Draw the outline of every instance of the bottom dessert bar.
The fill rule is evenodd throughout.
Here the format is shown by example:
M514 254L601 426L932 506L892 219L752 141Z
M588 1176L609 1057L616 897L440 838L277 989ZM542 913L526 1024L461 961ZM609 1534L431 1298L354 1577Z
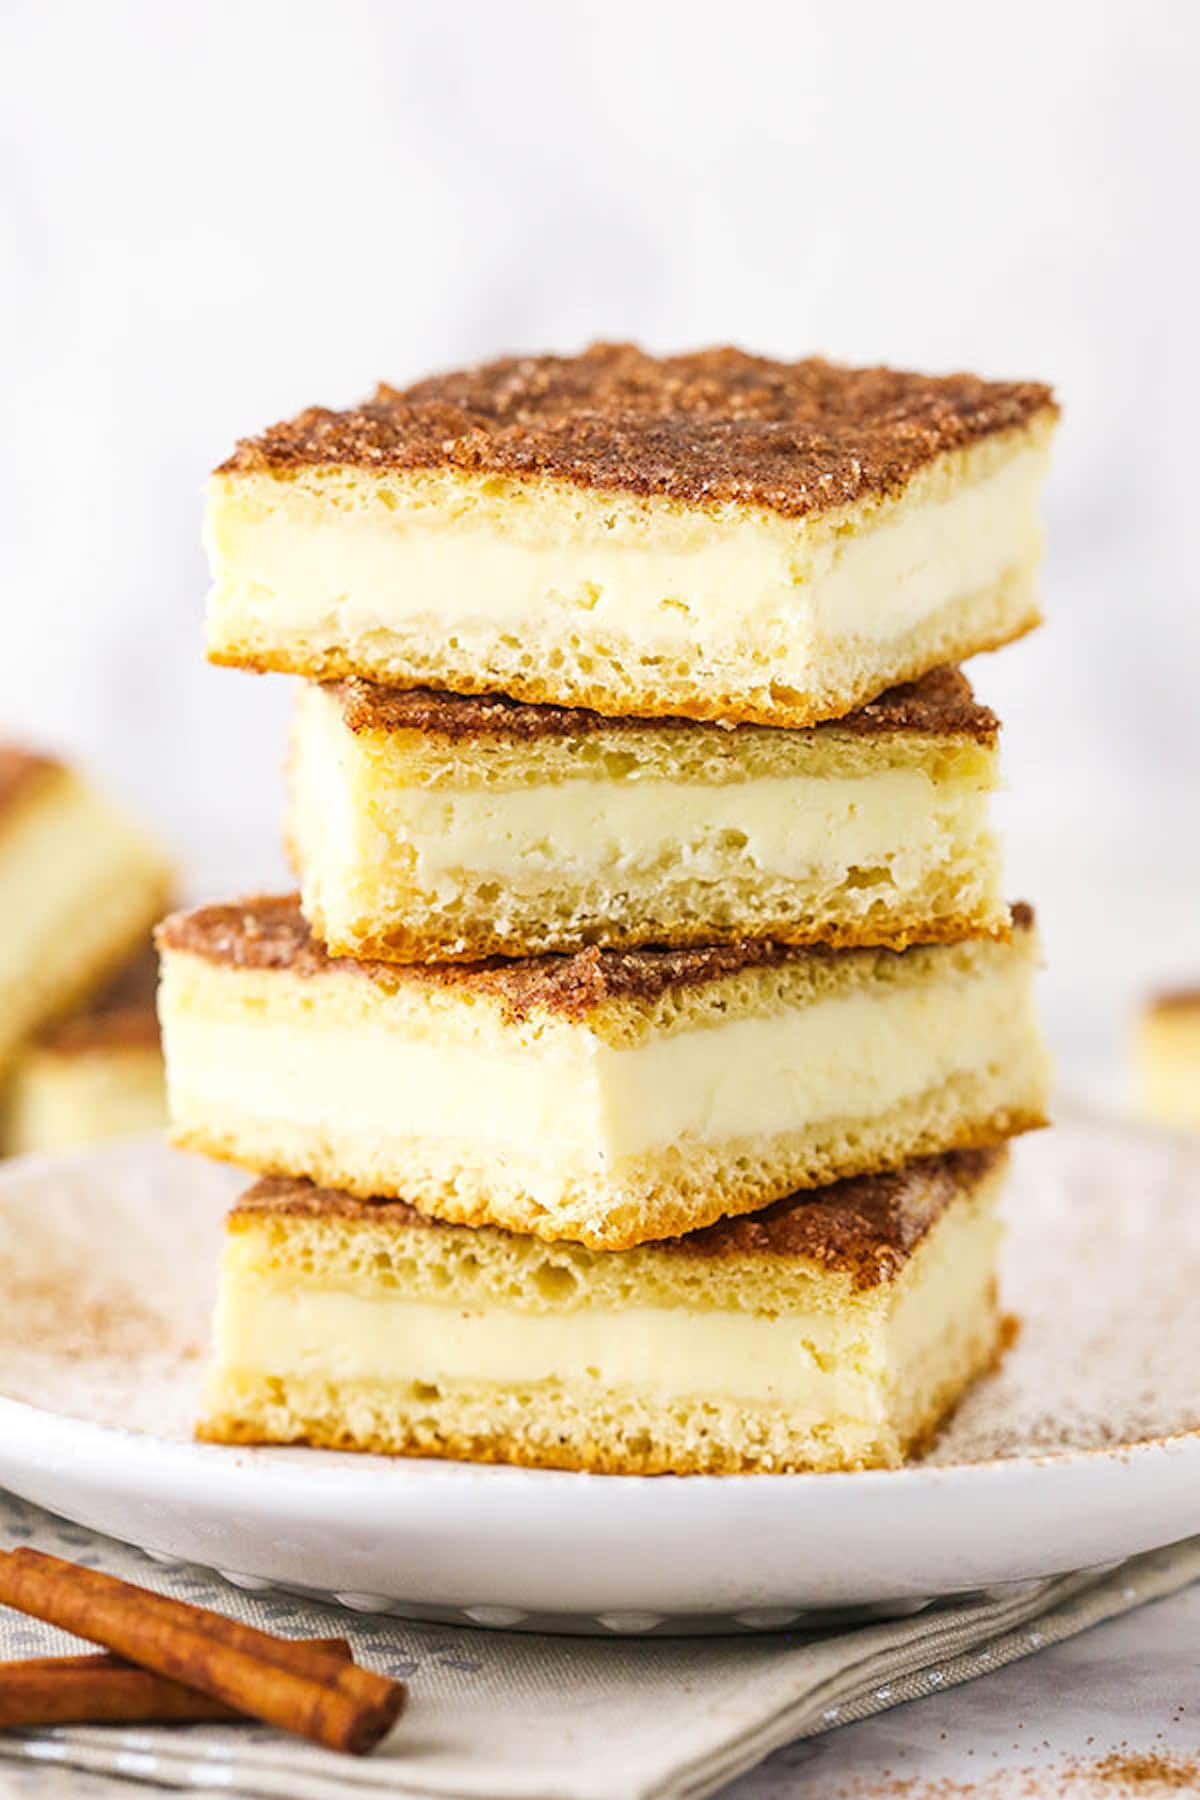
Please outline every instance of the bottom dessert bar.
M679 1238L607 1254L508 1232L434 1223L403 1202L369 1202L293 1179L268 1178L251 1189L230 1214L216 1326L216 1349L199 1436L220 1442L289 1444L618 1473L783 1472L893 1466L927 1442L971 1382L994 1362L1001 1334L996 1292L997 1202L1008 1155L996 1150L955 1153L911 1164L899 1173L849 1180Z

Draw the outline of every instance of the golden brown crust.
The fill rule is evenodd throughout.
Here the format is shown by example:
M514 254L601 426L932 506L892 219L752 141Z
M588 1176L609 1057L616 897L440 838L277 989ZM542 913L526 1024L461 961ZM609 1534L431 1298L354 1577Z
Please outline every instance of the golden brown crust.
M760 1176L746 1182L743 1158L714 1156L719 1174L703 1185L665 1182L636 1208L626 1204L604 1215L600 1223L581 1216L577 1207L549 1212L504 1195L477 1181L441 1184L421 1202L430 1215L461 1226L492 1226L557 1242L575 1242L595 1251L623 1251L704 1229L725 1218L763 1210L769 1191L814 1192L844 1179L885 1174L909 1163L954 1152L999 1148L1018 1135L1045 1128L1050 1122L1043 1105L1018 1101L975 1112L935 1129L920 1123L905 1137L903 1151L893 1141L867 1151L856 1149L850 1162L822 1147L815 1156L798 1159L806 1172L779 1180L765 1190ZM236 1129L174 1122L169 1139L176 1146L267 1176L299 1177L302 1171L317 1183L374 1203L377 1197L393 1198L399 1185L413 1186L411 1174L390 1175L369 1164L361 1174L347 1159L310 1142L283 1152Z
M669 1254L715 1259L788 1258L815 1264L827 1273L849 1276L856 1290L867 1290L895 1277L945 1210L1000 1166L1006 1153L1001 1147L953 1152L913 1162L898 1172L851 1178L828 1187L799 1192L752 1214L726 1218L700 1230L654 1243L651 1247ZM355 1220L386 1229L474 1229L434 1221L403 1200L357 1198L344 1190L317 1186L305 1179L271 1176L256 1182L236 1203L229 1216L229 1229L240 1230L265 1216Z
M752 941L687 949L603 950L593 946L570 955L548 955L513 959L491 958L476 963L407 965L332 957L312 933L300 909L299 895L259 896L170 915L156 930L159 951L187 953L224 966L257 971L281 971L307 979L333 970L366 978L392 991L406 983L491 995L500 1001L508 1017L518 1021L539 1010L579 1019L607 1001L626 1000L651 1003L670 990L709 982L752 968L851 954L821 945L796 946ZM1031 928L1032 910L1023 902L1012 908L1013 930Z
M1006 1153L1000 1146L951 1152L912 1163L898 1171L847 1179L827 1188L793 1195L757 1213L726 1218L702 1231L667 1240L658 1246L672 1253L710 1258L745 1258L759 1255L795 1258L820 1265L827 1272L849 1275L857 1289L865 1289L894 1278L938 1219L954 1201L969 1193L1002 1164Z
M234 1445L292 1445L334 1451L564 1471L601 1476L707 1476L853 1472L871 1468L894 1467L925 1454L953 1415L966 1389L997 1360L991 1350L981 1366L950 1399L929 1410L916 1426L911 1441L889 1453L881 1444L876 1453L849 1462L830 1449L822 1459L802 1459L765 1462L730 1445L711 1445L690 1454L668 1451L649 1442L643 1449L612 1449L583 1435L576 1441L563 1434L554 1444L541 1443L499 1426L487 1437L444 1431L427 1426L399 1441L376 1434L358 1435L347 1426L332 1428L314 1422L301 1432L275 1433L258 1418L222 1412L196 1422L195 1436L198 1441Z
M60 771L62 766L53 759L17 746L0 746L0 814L23 798L31 787L44 776Z
M710 682L692 684L663 708L663 717L685 715L690 721L725 725L752 724L795 729L836 721L870 703L879 692L879 681L873 677L821 696L773 692L769 701L757 702L742 691L721 690ZM947 665L971 656L1002 649L1042 624L1041 610L1031 601L1003 624L987 629L950 622L930 640L924 628L912 634L909 646L895 656L886 678L890 687L916 680L933 665ZM396 671L356 659L338 647L315 651L301 641L282 640L268 647L243 643L233 647L209 646L208 662L258 673L282 673L325 684L359 676L392 685ZM562 686L534 669L514 676L510 686L523 702L538 705L558 703ZM617 688L599 681L592 688L574 690L581 706L612 719L632 710ZM454 671L455 691L464 695L489 694L493 686L465 666ZM425 667L411 671L414 685L426 679ZM640 697L637 704L645 714L648 699Z
M783 946L844 950L881 948L901 952L910 948L983 939L1006 942L1011 938L1010 914L984 919L976 915L954 914L931 919L918 917L914 909L911 918L896 917L873 922L866 928L823 920L814 924L792 920L755 935L743 934L739 942L771 941ZM400 926L353 944L330 945L332 954L405 966L438 963L461 965L502 957L515 960L529 953L551 953L544 945L532 947L481 926L465 947ZM711 928L681 924L670 928L669 941L672 949L710 947L719 934ZM605 922L606 946L612 950L645 947L646 938ZM556 937L556 954L573 954L586 947L589 939L580 933L573 942L565 936ZM313 920L321 936L329 936L318 913Z
M1033 382L990 382L966 373L935 377L877 367L852 369L815 358L784 364L724 346L658 359L629 344L599 344L577 355L512 358L428 379L401 391L382 384L366 404L344 412L315 407L240 444L219 472L289 472L312 466L348 465L381 471L445 469L524 480L548 478L583 488L661 498L697 507L752 506L794 518L899 490L916 471L939 455L1001 432L1019 430L1056 406L1050 388Z
M586 708L526 704L498 694L467 696L420 688L384 687L358 677L325 684L326 691L338 702L344 724L354 733L414 731L456 742L484 737L527 742L550 737L578 737L602 731L652 729L717 729L737 731L739 727L701 726L687 718L611 718ZM995 743L1000 725L995 713L976 702L969 680L958 669L942 668L914 682L896 687L844 718L808 730L870 736L900 733L941 737L967 737L986 747Z
M37 1039L38 1048L66 1058L97 1050L158 1047L160 1036L155 1000L158 975L158 958L149 943L143 951L126 963L106 989L92 999L80 1012L48 1028Z

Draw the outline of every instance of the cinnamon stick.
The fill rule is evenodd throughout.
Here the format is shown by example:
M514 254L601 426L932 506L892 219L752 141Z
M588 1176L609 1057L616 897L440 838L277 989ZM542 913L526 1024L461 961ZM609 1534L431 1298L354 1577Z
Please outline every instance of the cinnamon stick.
M282 1639L214 1613L27 1548L0 1553L0 1602L100 1645L131 1662L207 1695L241 1713L348 1754L363 1754L380 1741L398 1717L407 1695L403 1684L361 1668L322 1648Z
M179 1722L244 1722L244 1715L207 1695L104 1652L95 1654L50 1657L0 1663L0 1729L27 1729L51 1725L111 1723L140 1724ZM349 1660L350 1648L344 1639L313 1640Z

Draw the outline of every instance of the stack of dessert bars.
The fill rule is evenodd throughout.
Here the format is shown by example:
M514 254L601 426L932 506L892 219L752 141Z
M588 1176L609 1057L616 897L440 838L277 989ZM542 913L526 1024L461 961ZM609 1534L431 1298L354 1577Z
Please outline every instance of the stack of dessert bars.
M1057 409L1044 386L762 360L728 349L662 359L603 344L575 357L514 359L392 390L347 413L315 408L240 445L211 486L209 651L215 662L303 676L290 757L288 839L302 893L201 908L162 927L162 1008L175 1139L261 1175L230 1215L203 1435L220 1441L290 1443L618 1472L788 1471L896 1464L921 1444L998 1352L997 1205L1008 1137L1044 1122L1048 1074L1031 993L1036 950L1029 908L1004 904L988 802L996 780L997 722L954 665L1037 623L1038 501Z

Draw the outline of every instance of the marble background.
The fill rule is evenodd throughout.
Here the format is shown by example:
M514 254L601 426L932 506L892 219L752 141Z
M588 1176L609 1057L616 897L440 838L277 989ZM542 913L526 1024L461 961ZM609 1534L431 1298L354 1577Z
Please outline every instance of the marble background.
M837 7L815 1L567 6L534 0L424 8L385 0L213 0L189 8L139 0L12 0L0 9L0 336L6 428L0 436L1 727L83 755L172 837L199 893L281 879L277 829L287 684L207 669L199 651L205 573L198 542L200 484L237 435L316 400L344 402L375 383L504 349L575 346L596 335L640 337L656 348L733 338L755 348L1053 378L1068 407L1052 494L1047 630L974 670L980 690L1006 717L1012 887L1040 901L1050 953L1047 1010L1067 1074L1112 1085L1129 1004L1146 983L1199 972L1200 621L1194 541L1200 261L1195 227L1200 9L1166 0L1120 5L1020 0L984 10L944 0Z

